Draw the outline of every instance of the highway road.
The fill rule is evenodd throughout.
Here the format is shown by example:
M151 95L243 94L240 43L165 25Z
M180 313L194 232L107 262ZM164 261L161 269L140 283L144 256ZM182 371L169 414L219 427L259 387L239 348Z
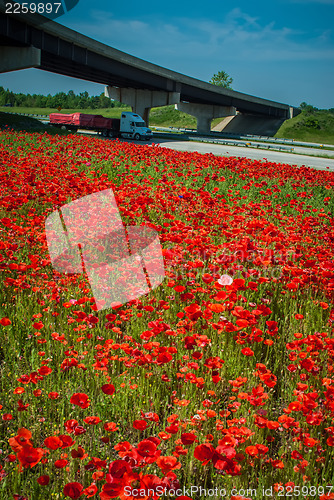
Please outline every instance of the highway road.
M224 145L191 141L180 140L164 138L154 138L149 142L160 146L178 151L198 152L203 154L210 153L220 156L239 157L278 163L284 163L299 166L305 166L318 169L334 171L334 159L277 151L263 150L249 147ZM136 144L147 144L146 142L136 141L129 139L120 139L121 142L128 142ZM82 130L78 132L87 135L96 135L96 132L86 131ZM313 153L317 151L319 155L324 154L323 150L319 149L312 149ZM116 140L107 138L103 140ZM297 149L303 150L302 147Z
M182 141L163 139L157 139L150 141L163 147L180 151L198 152L203 154L207 153L211 153L222 156L230 156L248 158L255 160L263 160L278 163L285 163L298 166L306 166L319 169L326 169L334 172L334 159L324 158L284 152L264 150L233 146L204 143L199 143L192 141ZM320 149L318 154L324 154Z

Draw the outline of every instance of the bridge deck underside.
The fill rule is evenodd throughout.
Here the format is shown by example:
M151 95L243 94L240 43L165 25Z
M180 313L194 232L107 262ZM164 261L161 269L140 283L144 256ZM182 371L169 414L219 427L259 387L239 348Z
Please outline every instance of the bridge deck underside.
M7 46L22 46L27 47L32 46L41 50L41 62L40 69L111 86L164 91L169 92L179 92L181 101L202 104L208 104L222 106L232 106L242 113L258 114L273 117L287 117L288 105L270 105L261 103L261 99L254 98L253 102L244 98L223 94L193 85L146 70L132 64L114 59L106 54L99 53L88 48L46 32L40 27L32 26L11 16L0 13L0 45Z

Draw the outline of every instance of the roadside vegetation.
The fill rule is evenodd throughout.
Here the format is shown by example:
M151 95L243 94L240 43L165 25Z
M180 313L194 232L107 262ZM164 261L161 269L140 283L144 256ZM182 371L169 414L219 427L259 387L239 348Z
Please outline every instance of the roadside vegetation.
M34 118L28 116L24 116L6 113L0 111L0 130L12 129L15 130L22 131L26 130L32 132L47 132L51 134L57 133L57 134L65 132L55 129L47 124L44 124L38 120Z
M301 106L303 111L297 116L284 122L275 136L276 138L296 139L307 142L314 142L328 144L334 144L334 109L326 110L320 110L309 105L303 106L304 102Z
M0 132L0 278L0 373L2 383L0 405L0 499L53 500L97 498L104 500L175 498L182 500L202 500L205 496L230 500L297 498L332 500L334 469L334 370L333 245L334 173L267 162L192 153L73 134L63 136L5 130ZM71 201L111 188L125 226L152 227L159 235L166 274L160 286L124 304L98 311L87 274L63 274L51 263L45 229L45 219ZM97 236L94 245L102 255L114 260L112 232L109 240ZM77 222L86 231L87 219ZM122 274L115 284L124 283ZM160 487L167 494L158 496ZM221 496L211 494L217 488Z
M39 115L48 115L55 112L68 113L81 112L91 114L99 114L108 118L120 118L122 111L131 111L131 107L116 101L112 101L102 93L98 96L89 96L88 92L83 92L77 95L72 90L67 93L59 92L53 96L49 95L45 96L38 94L17 94L0 87L0 112ZM307 142L315 142L323 144L334 144L334 108L327 110L320 110L304 102L300 104L301 113L297 116L284 122L276 134L276 138L294 139ZM174 105L151 108L149 122L150 127L168 127L192 129L196 130L196 118L175 109ZM13 117L6 124L14 123L15 128L20 128ZM217 118L212 121L212 128L224 118ZM34 125L33 129L38 131Z
M170 127L196 129L196 119L190 115L179 111L174 108L174 105L173 105L156 108L152 108L150 114L150 126ZM99 114L108 118L120 118L122 112L127 111L131 111L131 107L127 106L128 107L118 107L94 109L67 108L61 109L61 113L69 114L72 113L80 112L88 114ZM18 106L8 107L0 106L0 112L5 113L10 116L13 114L18 113L36 115L48 115L51 113L59 113L58 109L47 107L49 108L31 107L20 107ZM216 119L215 123L220 121L220 119Z

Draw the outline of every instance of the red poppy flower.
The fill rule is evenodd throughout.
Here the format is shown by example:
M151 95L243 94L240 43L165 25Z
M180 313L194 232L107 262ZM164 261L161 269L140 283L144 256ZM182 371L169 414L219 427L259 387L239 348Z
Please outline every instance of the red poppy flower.
M77 425L79 426L76 426L74 430L74 434L75 436L83 434L87 432L85 428L83 426Z
M118 430L120 428L118 428L116 423L112 422L109 422L104 424L104 429L109 432L114 432Z
M39 374L43 376L50 375L48 374L52 373L52 369L46 366L42 366L38 371Z
M84 422L90 425L96 425L102 420L98 417L96 416L91 416L84 418Z
M142 417L150 421L155 422L159 422L159 415L153 412L149 412L145 413L142 411L141 412Z
M243 355L248 356L253 356L254 354L254 350L253 352L250 348L246 347L247 348L243 348L241 351Z
M7 421L12 420L13 418L12 414L6 413L2 415L2 420Z
M104 384L101 388L102 392L108 395L110 395L114 394L115 390L115 388L113 384Z
M59 397L59 393L55 392L51 392L48 394L48 398L51 399L58 399Z
M0 319L0 324L5 327L6 326L12 325L11 324L11 320L9 318L5 317Z
M18 452L17 457L21 464L24 468L31 468L38 464L39 463L43 456L43 450L39 448L35 448L31 446L25 446Z
M257 456L259 452L258 451L257 447L255 446L250 446L246 447L245 451L248 455L253 456Z
M72 395L69 402L80 407L83 409L85 409L89 407L90 405L90 401L88 397L85 393L76 393Z
M194 457L203 463L204 466L209 460L211 460L215 452L215 448L210 444L201 444L196 447L194 451Z
M65 428L68 433L73 433L75 429L78 425L78 421L74 419L70 419L72 420L67 420L64 424Z
M48 448L52 450L57 450L57 449L62 447L63 443L61 439L59 437L55 436L53 436L46 438L44 441L44 445Z
M69 497L73 500L77 499L82 495L83 487L81 483L75 482L71 482L73 483L69 483L64 486L63 493L64 495Z
M183 433L182 435L181 433L181 438L182 444L186 445L190 445L194 443L197 439L196 435L192 433Z
M56 468L63 468L68 464L68 460L64 459L58 459L60 460L56 460L54 464Z
M101 500L107 500L119 498L119 497L123 499L127 498L131 498L128 494L128 497L124 497L123 494L126 484L124 479L123 478L113 477L111 483L111 481L104 484L100 493L100 496Z
M127 461L123 460L116 460L111 463L109 467L109 476L107 473L106 478L107 482L112 482L113 478L121 478L126 472L127 474L131 473L132 469L130 465Z
M94 496L97 492L98 490L97 486L93 483L92 484L84 489L82 493L89 498Z
M62 441L62 445L61 448L64 449L71 446L75 444L75 441L73 441L72 437L67 435L59 435L59 439Z
M44 326L45 325L41 322L35 322L37 323L33 323L33 327L37 330L39 330L43 328Z
M146 421L144 420L135 420L133 423L133 428L137 429L138 430L142 430L146 429L148 425Z
M48 475L44 475L40 476L37 480L38 484L42 485L43 486L47 486L49 484L50 478Z
M145 439L139 443L136 449L134 449L134 453L137 453L139 461L143 461L147 464L154 463L161 454L161 450L157 450L157 444L155 443L150 439Z
M21 450L23 446L30 446L32 447L31 439L32 435L30 431L24 428L20 428L19 430L18 428L18 435L13 438L9 438L9 443L14 452Z
M156 462L158 466L164 474L171 471L172 470L181 468L181 464L177 459L175 456L161 456L157 458Z
M152 456L156 453L157 445L150 440L146 439L139 443L137 449L140 455L144 457L147 457Z
M81 446L78 446L78 448L76 451L75 449L71 450L71 454L72 458L78 458L82 460L83 459L87 457L88 455L85 451Z

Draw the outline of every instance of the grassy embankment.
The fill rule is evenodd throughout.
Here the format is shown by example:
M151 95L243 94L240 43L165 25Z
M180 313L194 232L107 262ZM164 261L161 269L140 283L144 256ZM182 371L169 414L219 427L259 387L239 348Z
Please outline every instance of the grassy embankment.
M284 122L274 137L280 138L295 139L307 142L314 142L328 144L334 144L334 114L330 112L319 110L320 111L304 112L293 118Z

